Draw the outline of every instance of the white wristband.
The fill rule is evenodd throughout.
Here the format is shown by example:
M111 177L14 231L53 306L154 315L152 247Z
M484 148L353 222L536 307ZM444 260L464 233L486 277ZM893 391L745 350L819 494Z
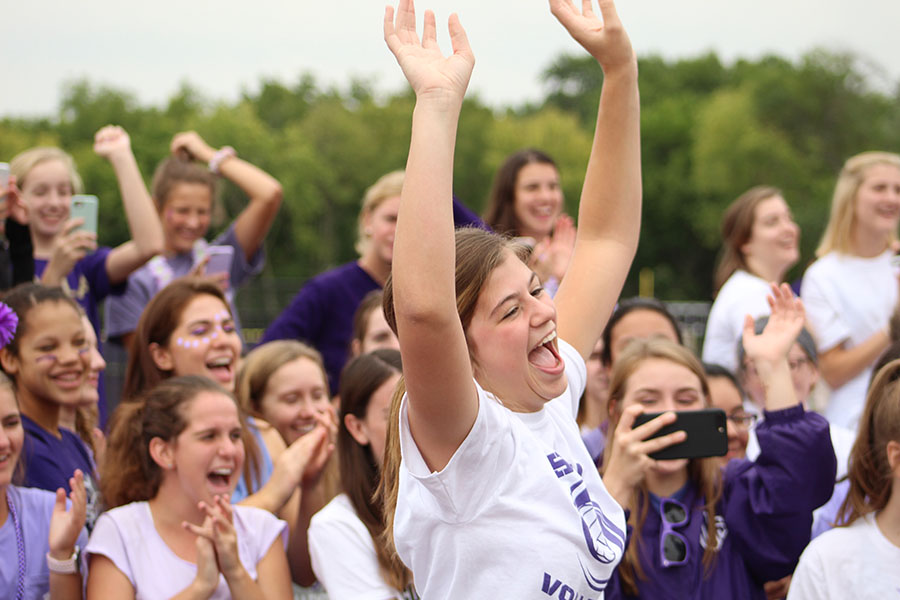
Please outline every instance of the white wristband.
M208 163L208 167L211 172L217 175L220 175L220 165L227 158L236 156L236 152L234 148L230 146L224 146L215 153Z
M52 557L48 551L46 557L48 568L51 573L62 574L74 574L78 572L78 565L79 549L76 545L72 555L72 556L64 560L59 560Z

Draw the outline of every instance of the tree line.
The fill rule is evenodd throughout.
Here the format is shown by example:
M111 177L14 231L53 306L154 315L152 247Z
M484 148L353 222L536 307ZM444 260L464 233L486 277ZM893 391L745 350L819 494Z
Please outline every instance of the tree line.
M652 273L655 294L663 300L710 300L713 267L719 248L719 221L724 208L745 189L763 183L781 188L802 230L801 261L789 276L798 277L808 263L827 219L834 179L846 157L865 150L900 151L900 84L887 91L872 66L854 55L815 50L794 61L774 56L725 64L713 53L678 61L650 55L639 60L642 118L644 208L641 242L624 294L637 294L639 272ZM405 166L414 97L406 90L380 95L368 81L354 79L343 88L323 88L310 75L302 75L294 85L268 79L233 103L207 99L186 83L162 106L145 106L132 93L83 80L67 84L57 114L49 118L0 118L0 161L34 145L59 145L74 156L88 192L100 197L100 244L116 245L128 237L113 170L91 151L93 135L105 123L121 124L131 135L133 148L148 184L174 133L193 128L214 146L233 145L243 157L273 174L284 185L284 206L267 240L268 262L261 278L300 281L353 257L357 214L363 191L383 173ZM592 58L562 55L543 74L546 91L542 101L497 109L472 96L466 102L459 127L454 186L457 197L479 213L483 209L495 169L507 154L526 146L542 148L558 161L568 212L575 214L595 120L602 74ZM226 184L221 191L219 222L224 226L246 202L240 191Z

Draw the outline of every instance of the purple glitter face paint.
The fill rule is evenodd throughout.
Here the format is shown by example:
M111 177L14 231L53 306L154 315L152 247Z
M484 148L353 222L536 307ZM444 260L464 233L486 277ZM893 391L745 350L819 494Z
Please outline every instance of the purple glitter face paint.
M35 359L35 362L56 362L58 357L54 354L47 354L39 356Z

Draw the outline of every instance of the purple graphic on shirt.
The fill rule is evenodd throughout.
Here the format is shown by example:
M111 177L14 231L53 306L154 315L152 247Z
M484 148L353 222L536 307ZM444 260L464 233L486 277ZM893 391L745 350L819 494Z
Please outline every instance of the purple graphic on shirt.
M573 465L555 453L550 453L547 457L556 475L568 485L573 503L581 519L584 538L590 555L597 562L603 565L610 565L620 558L625 548L625 532L618 528L614 522L605 515L599 505L592 499L582 476L583 468L578 462ZM587 584L594 590L601 591L606 587L609 578L599 577L592 572L591 563L586 564L579 556L579 562Z

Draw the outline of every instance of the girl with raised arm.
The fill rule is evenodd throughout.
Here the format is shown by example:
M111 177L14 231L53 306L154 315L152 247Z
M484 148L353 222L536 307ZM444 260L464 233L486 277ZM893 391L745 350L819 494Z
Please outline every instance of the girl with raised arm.
M530 597L563 593L592 598L601 596L625 547L625 516L610 491L622 488L622 482L602 482L580 438L574 414L585 383L585 363L618 296L638 243L641 197L637 60L611 0L601 0L602 20L586 1L580 13L569 0L551 0L551 11L577 41L597 59L605 74L597 127L585 180L573 259L554 303L526 263L523 249L506 238L473 229L454 234L451 205L453 158L458 117L475 59L456 14L448 21L453 54L445 58L437 46L435 16L428 10L421 42L416 32L413 2L401 0L397 13L388 6L384 23L385 39L416 94L411 143L396 232L392 276L385 289L385 313L400 342L406 393L395 396L382 482L387 531L423 598Z

